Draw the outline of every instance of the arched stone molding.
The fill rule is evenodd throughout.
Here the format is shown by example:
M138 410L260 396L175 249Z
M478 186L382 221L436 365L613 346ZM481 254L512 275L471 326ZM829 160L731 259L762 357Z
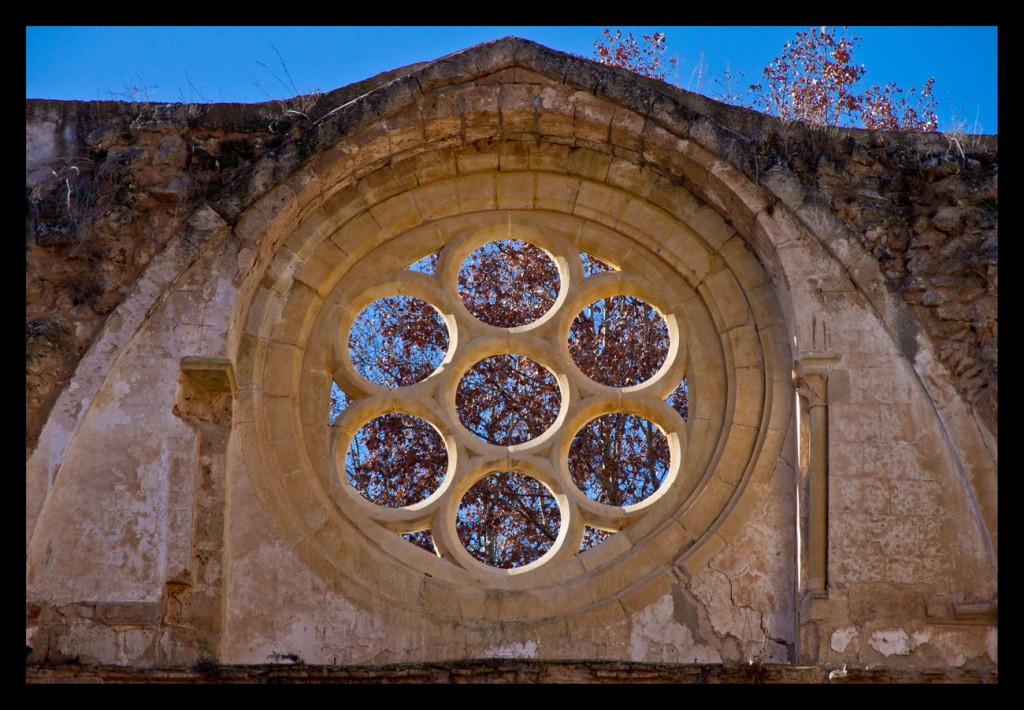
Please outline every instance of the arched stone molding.
M789 379L790 360L778 310L763 272L747 251L716 253L704 236L658 207L636 200L634 194L569 167L603 162L600 155L587 149L511 143L478 168L460 168L481 154L475 147L433 155L428 179L416 170L416 160L403 161L372 174L377 204L364 197L347 200L344 217L331 206L306 220L314 226L290 233L286 256L273 261L256 292L264 313L282 315L251 323L242 339L245 357L239 359L239 385L248 406L237 414L247 425L239 445L263 503L291 522L303 545L321 549L317 568L365 604L397 605L421 614L440 613L417 601L428 577L433 585L447 585L442 596L459 599L464 589L497 586L526 595L517 616L526 622L538 608L549 618L611 602L624 589L592 581L639 542L665 549L620 578L633 587L646 576L663 588L688 539L697 541L717 533L757 464L767 471L775 457L760 451L777 452L783 441L791 403ZM582 565L574 559L549 579L550 569L500 580L479 576L423 554L382 528L378 531L344 520L312 483L329 480L326 413L336 330L316 324L332 309L345 308L346 297L331 294L348 277L350 294L362 290L360 275L393 272L480 229L503 231L508 224L594 254L629 273L642 273L652 282L668 286L673 300L658 304L666 313L679 313L695 382L686 469L698 478L678 490L675 503L663 502L661 508L681 511L653 524L654 516L629 528L628 539L593 550ZM457 608L462 618L497 621L500 608L463 601ZM369 553L375 561L353 577L346 560ZM427 577L396 573L393 557ZM500 171L500 156L517 156L519 167ZM676 204L695 205L684 190L675 188ZM670 543L644 540L661 526ZM357 530L372 538L377 547L366 551ZM551 588L540 605L534 597L538 586ZM542 324L535 336L544 341L553 324ZM336 230L326 239L320 224L330 224ZM544 159L544 169L528 170L526 166ZM276 468L273 461L287 461L292 470ZM750 306L744 285L759 301ZM447 176L437 169L437 164L450 166Z
M189 219L189 229L156 259L104 329L97 341L84 356L75 373L75 386L65 389L52 411L36 448L27 463L26 555L30 548L38 519L67 455L75 434L115 364L151 313L156 309L175 280L193 262L204 245L228 234L228 226L215 211L208 207L202 207ZM225 354L226 342L211 340L212 327L206 334L207 339L197 349ZM226 321L220 329L224 334L228 330Z
M835 217L821 209L783 168L763 169L742 136L764 126L757 116L511 38L484 45L420 68L336 109L256 163L245 180L217 198L195 220L231 223L230 236L219 230L214 255L183 266L179 284L219 277L226 287L204 297L223 323L196 346L165 353L168 363L189 355L231 357L238 382L226 462L223 632L219 658L255 662L280 643L303 647L306 660L330 662L332 649L347 649L347 633L369 637L388 624L449 656L541 644L541 655L570 657L581 638L598 650L597 629L631 641L606 657L722 660L754 657L770 638L774 660L854 658L847 624L863 627L857 659L875 654L873 621L846 607L849 586L871 583L846 541L829 560L836 603L797 618L792 602L798 591L796 521L788 518L798 489L791 368L797 352L818 349L819 323L825 318L844 356L829 395L838 407L829 424L855 433L836 437L847 451L876 436L863 412L903 411L927 430L927 440L894 439L915 466L925 466L923 450L935 448L923 489L935 490L953 474L963 485L964 499L937 493L950 507L925 522L946 525L967 506L978 527L961 558L947 555L907 582L969 606L994 594L995 453L931 357L928 340L907 327L906 309ZM402 280L395 274L422 256L510 224L525 229L566 258L565 244L596 254L664 289L662 308L682 324L686 369L695 376L691 418L686 427L683 483L595 550L499 579L414 549L394 533L337 504L330 491L329 383L336 370L331 329L352 288ZM120 359L108 378L83 379L84 389L66 392L29 466L29 526L56 540L56 521L76 496L49 496L69 478L73 487L87 485L88 467L76 471L75 446L87 454L105 414L143 396L118 391L124 373L141 370L145 348L161 341L148 316L167 317L171 304L140 289L140 300L117 313L136 324L129 340L108 325L89 365ZM781 542L773 568L745 559L729 545L765 531ZM894 362L899 400L863 401L871 373ZM173 387L154 391L151 431L175 419ZM757 578L755 602L734 594L722 561ZM836 453L832 469L848 472L831 504L853 505L846 491L867 462L852 464ZM163 570L128 580L136 599L157 600ZM940 582L951 569L962 579L977 579L976 599ZM39 597L70 600L76 586L38 582ZM364 662L386 652L368 642L345 657ZM29 569L49 558L41 542L29 541ZM187 534L166 526L176 551L188 547ZM278 615L261 621L259 604L285 604ZM554 320L535 329L541 341L558 331ZM314 635L300 616L311 608L318 614ZM739 640L714 646L711 628ZM75 545L57 541L58 560L74 553ZM674 619L691 606L702 609L684 624ZM112 393L103 409L92 398L105 387ZM974 554L979 538L987 543L987 563ZM498 626L505 645L484 644ZM167 288L155 264L145 276ZM544 355L571 370L557 348ZM88 573L98 579L114 565L102 563ZM104 522L108 539L116 534L119 519ZM589 392L577 383L567 390L576 399ZM160 482L161 470L144 474L147 484ZM143 552L166 551L162 538ZM102 354L131 340L117 357Z
M230 243L229 230L212 210L204 209L192 217L189 230L156 259L81 362L73 385L63 392L27 465L27 505L26 528L27 583L30 598L64 603L93 600L110 600L159 602L166 580L190 566L195 434L174 413L180 359L198 352L223 355L230 311L221 307L231 302L229 268L224 266L225 245ZM124 544L126 531L131 531L131 545Z
M335 242L314 258L326 263L362 257L378 235L430 218L444 218L446 205L457 204L476 210L517 210L555 207L564 184L540 174L534 182L514 173L542 172L564 155L567 172L605 185L582 184L573 196L573 214L607 220L646 247L644 234L671 232L671 228L636 225L637 199L619 199L608 187L620 188L657 207L655 221L674 218L699 234L706 244L701 248L678 247L683 255L661 245L652 246L660 258L676 259L702 289L743 289L753 313L759 308L773 312L765 322L786 335L772 340L790 362L797 348L814 348L814 321L826 307L817 257L825 253L834 270L825 275L847 294L870 293L867 303L898 301L865 276L866 270L844 262L854 250L840 251L834 231L823 236L808 226L821 224L791 211L783 199L747 177L745 162L730 163L742 145L705 117L666 113L663 99L638 88L639 96L617 96L614 79L594 90L597 96L566 86L549 86L513 61L506 65L477 61L495 74L464 74L466 85L441 101L417 98L417 93L441 86L419 78L395 91L413 97L381 102L393 109L379 132L355 132L341 146L314 159L310 166L318 181L321 177L337 191L294 200L292 211L305 216L289 236L291 254L270 267L276 273L313 272L292 254L312 253L314 241L295 239L298 234L315 234L323 241L328 226L360 214L362 234L341 246ZM724 257L761 264L768 278L737 284L755 270L735 269L736 277L716 277L711 261ZM377 165L402 166L404 184L391 189L354 156L377 158ZM533 111L514 111L515 83L528 83ZM400 189L438 190L447 200L415 199L410 203ZM432 147L470 144L453 157L427 158ZM335 211L330 219L311 219L311 203ZM705 543L692 561L704 560L719 546ZM458 116L437 114L441 104L456 109ZM454 174L453 185L431 184ZM326 297L327 288L315 284L316 297ZM744 519L739 514L722 518L726 524ZM883 322L892 323L891 310L880 313ZM430 234L434 250L445 242ZM959 451L949 450L949 460L959 461ZM616 104L601 97L613 95L623 103ZM322 277L297 277L305 284ZM493 181L474 178L492 172ZM694 199L680 199L684 188ZM786 199L793 202L792 184ZM787 381L786 397L793 396ZM365 176L367 183L352 184Z

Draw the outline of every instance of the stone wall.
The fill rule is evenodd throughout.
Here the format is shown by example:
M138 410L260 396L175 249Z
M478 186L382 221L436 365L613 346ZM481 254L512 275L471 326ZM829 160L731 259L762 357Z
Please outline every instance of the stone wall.
M188 667L198 663L381 663L498 657L633 662L812 665L820 669L880 665L897 674L939 670L955 681L996 662L997 148L996 137L896 134L792 125L510 38L324 94L264 105L180 105L30 101L27 108L27 623L32 662ZM683 436L686 479L600 547L517 577L500 578L418 552L329 492L327 387L341 366L329 360L333 313L431 250L457 251L512 223L559 256L578 248L622 262L683 325L688 374L698 386ZM441 388L423 407L445 406Z
M257 105L229 104L151 104L104 101L88 102L28 101L26 109L26 249L27 449L32 450L51 407L101 328L153 257L183 228L194 211L235 181L258 157L279 148L288 137L294 138L309 123L293 111L302 110L323 114L406 71L408 66L323 95Z
M285 102L256 105L140 104L28 101L26 118L27 254L27 445L30 451L53 403L100 328L150 259L199 205L220 192L259 157L310 127ZM997 307L998 154L995 136L898 135L873 136L861 131L796 130L769 122L745 137L750 154L738 156L738 164L755 176L785 166L842 221L878 261L888 282L914 311L917 322L938 345L938 356L953 376L958 390L994 435L998 426ZM324 114L409 67L305 101L312 115Z

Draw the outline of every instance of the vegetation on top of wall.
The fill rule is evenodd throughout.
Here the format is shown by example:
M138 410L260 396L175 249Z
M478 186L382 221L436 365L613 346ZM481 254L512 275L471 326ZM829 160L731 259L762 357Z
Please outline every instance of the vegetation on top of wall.
M866 73L865 65L854 63L853 54L862 38L840 34L835 27L812 27L785 44L781 54L762 70L763 82L749 85L749 102L732 88L734 77L729 71L720 83L725 89L712 97L725 102L759 110L787 121L798 121L818 126L838 126L888 130L933 132L938 130L937 101L934 95L934 78L930 78L919 92L915 87L905 90L893 82L882 85L874 85L862 92L855 89ZM639 42L629 33L623 36L621 30L607 30L596 40L592 59L602 64L624 68L646 77L667 81L669 73L676 65L676 58L665 58L667 40L664 33L645 34Z

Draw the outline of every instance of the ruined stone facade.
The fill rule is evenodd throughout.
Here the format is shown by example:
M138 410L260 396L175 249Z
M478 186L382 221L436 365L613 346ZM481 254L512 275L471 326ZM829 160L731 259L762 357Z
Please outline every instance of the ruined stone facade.
M770 667L765 679L823 682L831 669L876 667L903 679L994 680L997 657L997 149L995 137L894 134L792 125L516 39L504 39L319 96L266 105L171 105L29 101L27 113L27 635L37 680L69 664L205 670L228 665L293 664L352 667L334 679L400 677L403 671L358 671L383 664L419 664L411 679L452 678L423 664L504 658L512 679L647 677L639 664ZM386 410L419 413L443 434L453 461L446 489L420 511L376 511L338 481L334 451L350 425L327 420L332 380L359 394L360 420ZM453 503L472 481L500 464L525 470L557 492L566 531L547 558L515 574L474 565L451 532ZM493 451L474 441L453 416L455 382L477 358L504 351L526 351L562 377L564 408L550 434L525 447ZM609 513L563 485L566 440L589 418L612 410L648 415L671 439L673 470L659 494L641 505ZM354 376L338 335L364 304L389 293L418 294L445 314L456 340L443 368L408 391L382 394ZM574 370L564 344L568 320L590 296L640 295L666 316L675 346L669 362L652 382L623 393L605 391ZM532 327L497 334L461 314L450 273L475 246L513 231L556 259L564 288L559 307ZM690 418L677 422L660 410L673 378L691 381ZM583 278L577 251L592 253L619 269L612 279ZM398 535L430 523L440 555L425 553ZM600 546L577 554L584 523L618 531ZM440 251L439 275L410 274L408 265ZM613 664L612 676L577 669L582 661ZM661 679L688 679L685 672L660 670Z

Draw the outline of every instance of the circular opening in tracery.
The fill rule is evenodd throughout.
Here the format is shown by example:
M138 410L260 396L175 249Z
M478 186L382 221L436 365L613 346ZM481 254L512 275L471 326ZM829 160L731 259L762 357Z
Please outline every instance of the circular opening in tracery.
M465 306L476 318L490 325L507 328L526 325L540 318L552 307L558 295L560 282L557 266L545 252L533 245L519 239L503 239L486 243L467 257L460 269L458 279L458 293Z
M448 465L448 451L439 433L425 420L404 413L389 413L373 419L360 428L352 439L346 455L345 468L348 481L366 499L382 507L395 508L410 506L424 501L438 489L443 481Z
M517 472L499 472L487 476L476 483L461 500L457 513L456 528L460 541L472 556L487 565L504 569L521 567L536 561L550 549L558 536L561 520L561 513L551 492L537 480Z
M568 465L573 482L589 499L612 506L629 506L640 502L651 496L660 486L668 473L670 462L670 453L666 436L654 423L636 415L619 412L602 415L588 422L575 436L570 446Z
M626 387L642 383L655 375L664 363L670 347L670 336L666 322L655 308L639 298L619 295L594 301L579 313L570 327L568 338L569 352L576 365L591 379L601 384L614 387Z
M440 313L427 302L408 296L390 296L373 302L359 313L349 331L349 352L354 366L361 375L373 383L393 388L414 384L426 378L438 368L443 361L449 345L449 337L446 325Z
M458 384L455 401L459 419L468 430L484 441L501 446L511 446L524 443L539 436L556 421L561 403L561 394L555 377L549 370L532 359L516 354L500 354L483 359L467 371Z

